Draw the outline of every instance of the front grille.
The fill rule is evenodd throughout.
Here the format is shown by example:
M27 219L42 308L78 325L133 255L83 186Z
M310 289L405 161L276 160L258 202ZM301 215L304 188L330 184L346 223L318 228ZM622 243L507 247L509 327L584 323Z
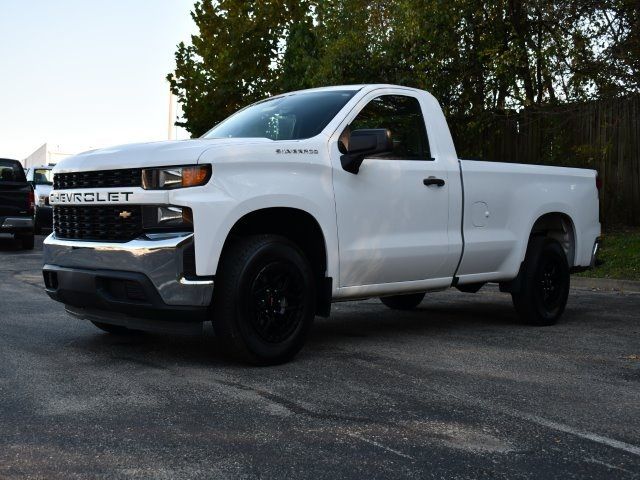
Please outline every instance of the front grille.
M79 206L61 206L55 205L53 209L54 232L57 238L96 241L104 241L125 242L135 239L143 233L142 206L137 205Z
M137 187L141 186L141 169L137 168L135 169L126 169L95 171L78 172L68 173L59 173L54 175L54 190L78 189L83 188L98 188L121 187Z

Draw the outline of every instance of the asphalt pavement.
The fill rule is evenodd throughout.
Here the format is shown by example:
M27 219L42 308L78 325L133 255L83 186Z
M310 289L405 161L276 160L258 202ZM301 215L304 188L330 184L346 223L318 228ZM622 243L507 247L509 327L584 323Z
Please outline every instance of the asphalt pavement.
M572 290L565 315L558 325L539 329L518 324L509 296L490 286L474 295L453 291L429 294L417 311L396 313L375 300L334 304L331 319L318 318L306 347L291 364L258 369L237 364L223 356L209 326L201 338L148 334L113 336L65 314L63 306L50 300L42 290L40 237L34 252L19 251L12 241L0 239L0 478L72 479L76 478L243 479L266 478L315 479L440 478L444 479L519 478L640 478L640 295Z

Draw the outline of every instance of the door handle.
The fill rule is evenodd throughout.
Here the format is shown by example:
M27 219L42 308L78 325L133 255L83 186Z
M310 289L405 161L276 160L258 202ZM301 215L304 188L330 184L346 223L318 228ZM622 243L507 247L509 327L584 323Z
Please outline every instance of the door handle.
M426 186L437 185L435 186L441 187L445 185L445 180L431 176L423 180L423 184Z

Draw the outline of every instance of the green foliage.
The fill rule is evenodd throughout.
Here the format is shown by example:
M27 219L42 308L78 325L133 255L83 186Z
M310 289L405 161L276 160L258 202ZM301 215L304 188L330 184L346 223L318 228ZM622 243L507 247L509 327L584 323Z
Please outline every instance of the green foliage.
M176 54L176 70L167 77L173 90L182 104L185 121L178 124L186 127L193 136L200 136L220 121L247 104L262 98L278 89L277 85L280 78L279 66L283 40L288 26L301 17L307 16L307 6L303 6L298 2L282 0L273 0L262 2L248 2L241 0L201 0L196 3L192 15L200 33L191 37L191 45L179 44Z
M640 280L640 230L623 230L606 233L603 238L603 244L597 257L603 262L597 268L580 274L580 276L590 277L623 279L634 280Z
M478 0L304 0L300 1L276 0L247 1L231 0L199 0L192 14L199 31L188 46L181 43L176 53L177 69L167 77L183 105L185 127L194 135L199 135L240 107L269 95L290 90L335 84L392 83L427 89L437 97L449 115L471 117L465 128L478 133L485 123L487 112L577 101L640 90L640 3L630 0L496 0L491 2Z

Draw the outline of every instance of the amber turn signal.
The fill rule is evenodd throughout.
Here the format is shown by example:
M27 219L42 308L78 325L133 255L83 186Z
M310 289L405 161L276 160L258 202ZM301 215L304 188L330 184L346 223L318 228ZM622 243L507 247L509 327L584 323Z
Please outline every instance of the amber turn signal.
M203 185L205 183L206 183L209 177L210 171L209 165L200 165L196 166L186 167L182 169L182 187L187 187Z

